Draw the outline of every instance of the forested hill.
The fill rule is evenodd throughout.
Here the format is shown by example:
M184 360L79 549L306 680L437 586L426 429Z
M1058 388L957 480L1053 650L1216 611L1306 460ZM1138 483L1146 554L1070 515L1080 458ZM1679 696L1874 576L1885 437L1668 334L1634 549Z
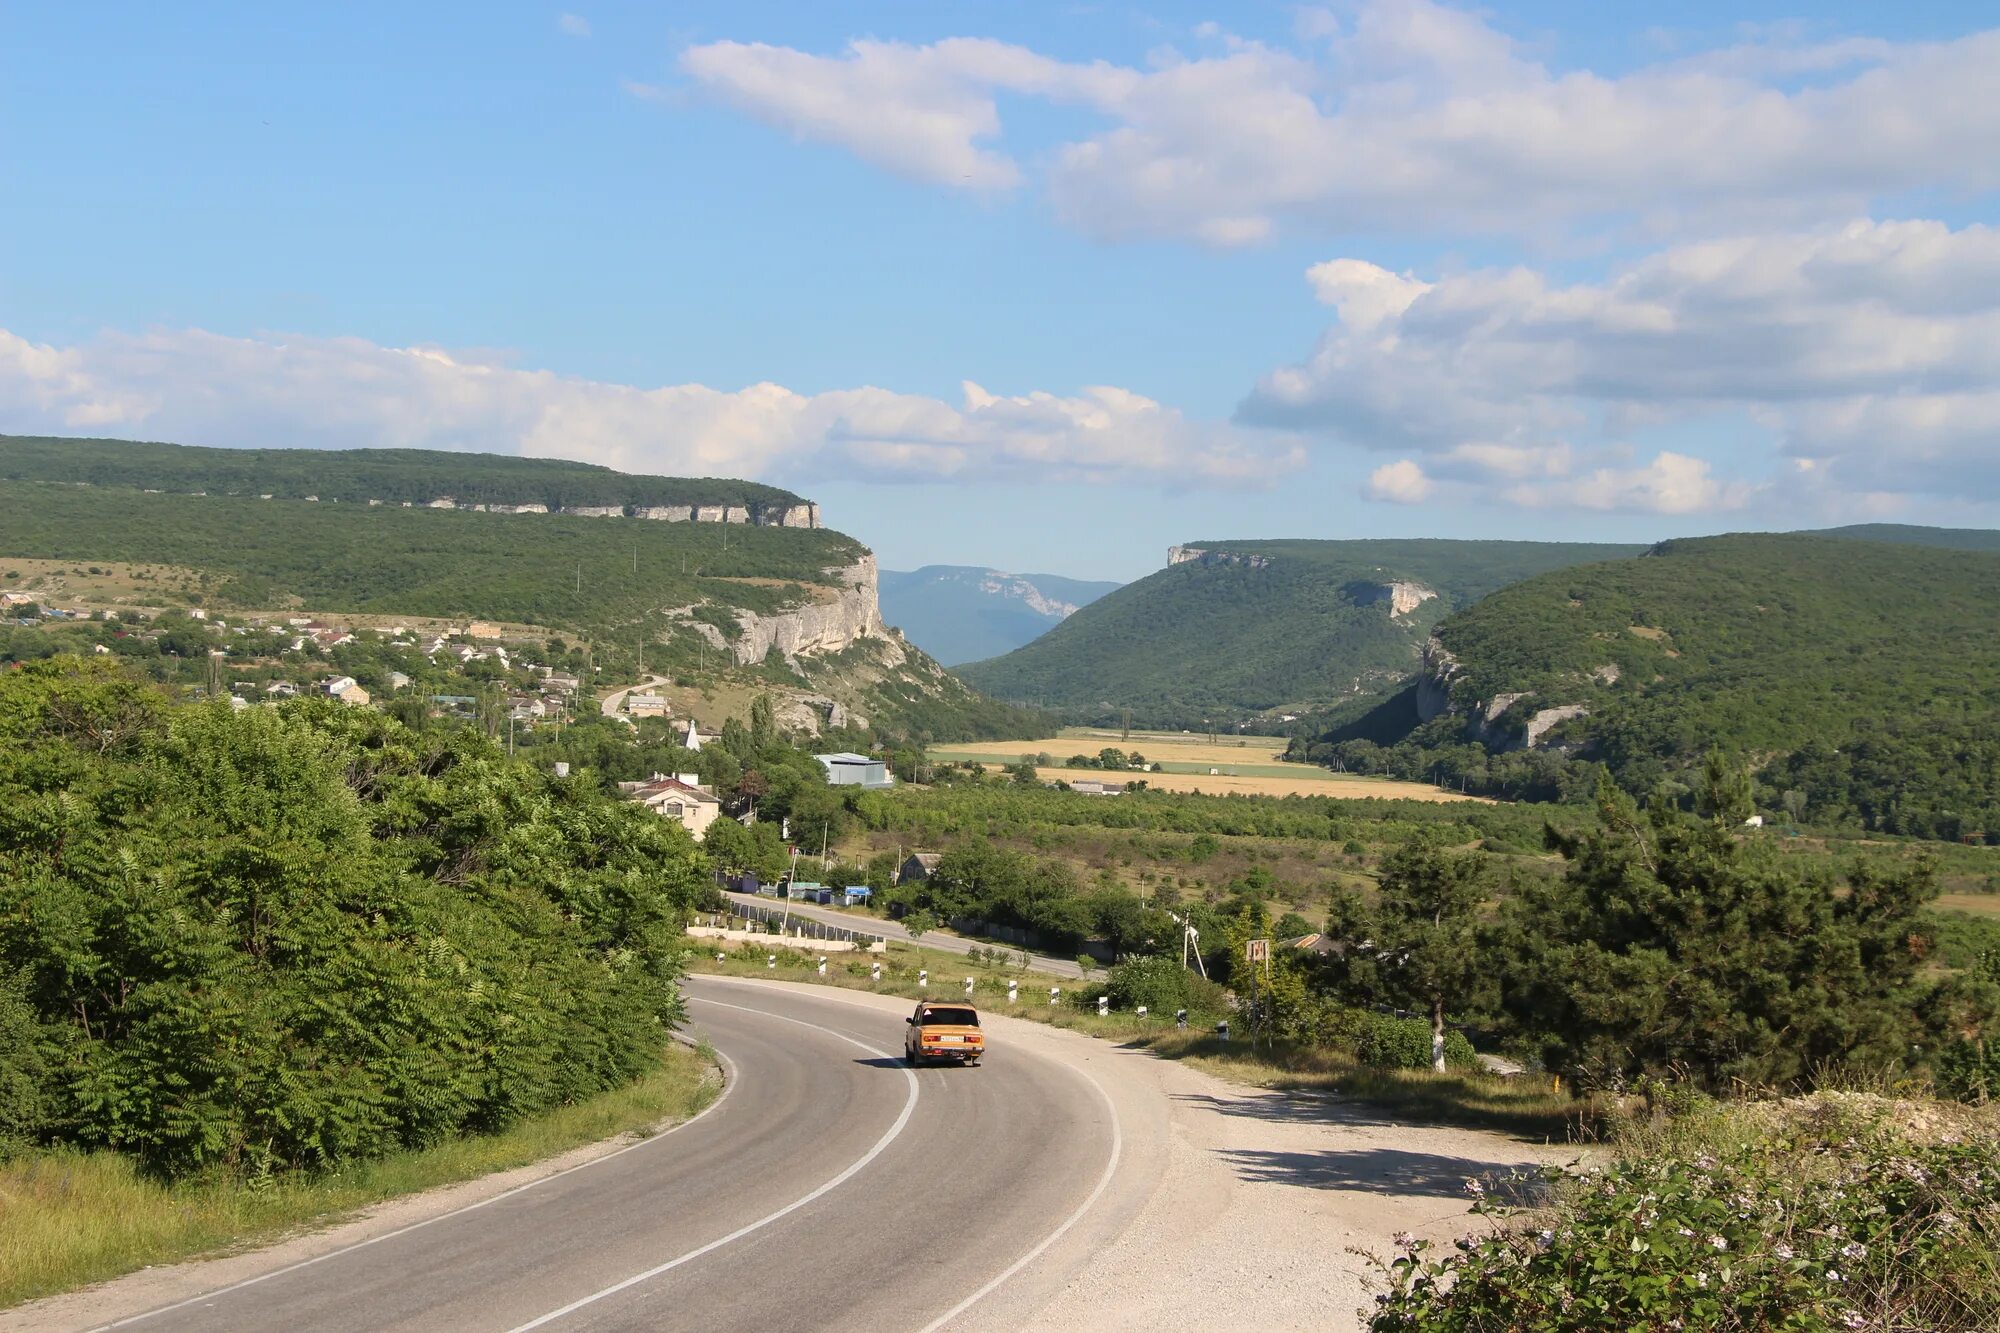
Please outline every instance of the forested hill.
M2000 551L2000 531L1984 529L1954 529L1892 524L1861 524L1799 534L1872 541L1886 543L1981 551Z
M244 493L176 493L163 488L78 483L80 475L0 482L0 590L34 575L37 601L64 608L65 588L108 563L130 584L119 601L136 606L287 615L425 617L462 622L477 619L556 633L585 644L607 684L662 672L717 683L724 674L810 696L824 713L836 702L888 734L923 734L939 738L1041 734L1042 722L989 704L886 628L879 615L873 558L860 542L826 528L489 512L275 498L288 466L321 456L280 450L272 473L243 464ZM417 453L463 496L501 491L504 478L534 460ZM606 472L607 485L633 484L619 495L644 499L652 479ZM87 472L92 453L85 449L72 473Z
M1174 549L1174 563L1087 606L1039 639L1007 655L961 668L960 675L996 697L1110 714L1129 708L1144 725L1179 725L1330 706L1361 691L1378 689L1415 669L1420 647L1439 618L1509 583L1556 568L1638 553L1639 546L1497 541L1409 540L1203 542Z
M1437 626L1439 644L1418 684L1357 725L1322 739L1310 756L1352 768L1429 773L1504 794L1553 794L1565 765L1601 761L1626 788L1645 793L1663 781L1685 783L1711 748L1758 766L1763 806L1812 821L1949 837L2000 830L2000 552L1812 534L1747 534L1664 542L1644 556L1546 574L1501 590ZM1392 712L1408 737L1385 752L1375 743L1394 739Z
M707 505L784 508L806 503L791 492L745 480L631 475L590 464L551 459L408 449L228 449L118 440L0 435L0 479L81 483L186 494L242 495L354 503L425 504L447 497L459 505L490 504L584 507Z

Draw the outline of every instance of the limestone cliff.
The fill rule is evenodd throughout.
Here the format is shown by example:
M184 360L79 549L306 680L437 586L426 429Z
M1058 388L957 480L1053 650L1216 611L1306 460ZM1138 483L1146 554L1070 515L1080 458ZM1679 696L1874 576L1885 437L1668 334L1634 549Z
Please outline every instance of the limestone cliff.
M1260 554L1249 554L1189 546L1173 546L1168 549L1168 566L1186 563L1235 566L1257 569L1267 568L1271 563L1271 557Z
M719 648L729 652L738 665L752 665L763 661L773 648L794 666L801 656L824 656L841 652L866 639L879 642L878 657L885 652L898 665L905 655L900 636L887 628L880 615L876 560L872 554L863 554L854 564L826 571L835 579L835 585L798 585L806 600L801 604L768 614L745 610L735 610L738 633L727 637L712 625L692 618L690 607L671 612Z
M1504 721L1510 712L1517 712L1516 705L1533 698L1530 692L1501 692L1486 700L1455 702L1452 691L1463 675L1463 667L1438 638L1433 635L1422 649L1416 683L1416 706L1418 722L1428 722L1450 711L1466 714L1468 735L1492 748L1506 750L1540 747L1544 738L1561 723L1590 715L1590 707L1580 704L1565 704L1537 709L1522 716L1518 732Z

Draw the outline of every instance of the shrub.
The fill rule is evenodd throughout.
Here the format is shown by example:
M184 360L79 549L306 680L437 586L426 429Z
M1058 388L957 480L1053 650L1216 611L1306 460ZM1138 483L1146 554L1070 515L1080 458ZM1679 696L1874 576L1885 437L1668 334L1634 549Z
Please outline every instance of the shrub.
M1430 1022L1415 1018L1398 1018L1382 1014L1369 1013L1363 1018L1356 1041L1356 1055L1363 1063L1378 1068L1425 1069L1431 1067L1432 1033ZM1462 1068L1476 1067L1476 1056L1468 1040L1456 1029L1447 1029L1445 1044L1447 1066Z
M1433 1258L1430 1243L1399 1236L1402 1254L1386 1267L1390 1284L1369 1324L1372 1333L1532 1329L1563 1333L1612 1328L1732 1330L1919 1329L1946 1332L2000 1327L2000 1139L1991 1132L1937 1132L1926 1141L1897 1125L1925 1118L1891 1102L1860 1118L1836 1099L1821 1099L1780 1121L1757 1126L1735 1143L1667 1142L1601 1169L1552 1168L1547 1174L1555 1206L1535 1213L1488 1203L1478 1182L1467 1182L1478 1210L1511 1222L1484 1239L1462 1239L1456 1252Z
M1222 1012L1225 1008L1221 988L1183 967L1177 959L1159 955L1143 955L1125 959L1108 971L1104 989L1116 1010L1131 1011L1144 1004L1151 1013L1170 1015L1180 1007L1195 1013L1210 1014Z

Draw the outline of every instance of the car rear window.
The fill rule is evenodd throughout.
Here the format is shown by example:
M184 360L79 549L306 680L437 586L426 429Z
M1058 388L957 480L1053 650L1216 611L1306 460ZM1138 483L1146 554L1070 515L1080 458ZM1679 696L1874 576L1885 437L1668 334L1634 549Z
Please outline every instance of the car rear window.
M923 1011L922 1021L926 1024L967 1026L979 1026L979 1019L976 1010L965 1008L930 1008Z

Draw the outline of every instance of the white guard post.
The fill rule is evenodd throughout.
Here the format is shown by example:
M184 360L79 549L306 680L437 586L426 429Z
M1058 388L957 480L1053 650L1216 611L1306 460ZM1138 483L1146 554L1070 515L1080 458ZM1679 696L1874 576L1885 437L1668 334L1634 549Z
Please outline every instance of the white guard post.
M1008 999L1011 1003L1018 1000L1018 981L1011 978L1008 982Z
M769 954L767 957L767 969L775 969L775 954Z
M927 969L920 969L918 983L920 989L928 989L928 974Z
M872 963L871 970L871 980L874 982L880 982L882 969L880 962Z
M969 976L964 979L964 991L969 998L972 994L974 989L975 981L973 977Z
M1057 1004L1061 995L1060 987L1050 987L1050 1005L1053 1006Z
M818 960L817 969L817 973L819 977L824 978L827 974L827 961L824 957Z
M1136 1016L1143 1018L1148 1014L1148 1006L1141 1005L1136 1007Z
M1097 1003L1099 1016L1108 1016L1109 1008L1109 1001L1108 996L1100 996Z

